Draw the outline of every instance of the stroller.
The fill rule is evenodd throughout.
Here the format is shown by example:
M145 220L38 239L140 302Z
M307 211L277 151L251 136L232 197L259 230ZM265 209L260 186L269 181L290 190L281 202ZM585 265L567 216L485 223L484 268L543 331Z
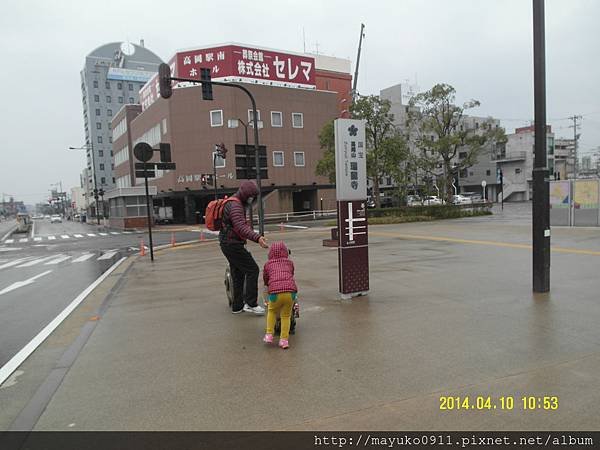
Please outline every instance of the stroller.
M227 266L225 273L224 283L226 291L226 295L228 302L229 309L231 308L233 303L233 281L230 268L231 267ZM296 320L299 316L299 304L295 301L294 301L291 318L290 329L290 334L293 335L295 334ZM281 330L281 321L279 317L277 317L275 328L275 333L279 334ZM269 306L265 300L265 307ZM244 291L246 287L244 282Z

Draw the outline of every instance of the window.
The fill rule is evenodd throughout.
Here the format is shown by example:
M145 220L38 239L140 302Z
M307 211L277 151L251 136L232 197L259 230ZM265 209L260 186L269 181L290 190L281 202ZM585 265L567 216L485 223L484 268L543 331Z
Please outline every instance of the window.
M392 178L389 176L387 176L386 179L386 184L388 185L392 185Z
M99 153L99 157L103 157L103 150L99 150L98 155Z
M96 80L93 81L93 86L94 88L98 88L98 81Z
M248 112L248 124L252 126L254 121L253 120L253 110L249 109ZM257 119L255 120L260 121L261 119L260 110L257 110Z
M474 176L474 172L473 171L469 171L469 176L472 177Z
M105 88L107 89L111 89L110 83L111 82L107 81L105 83Z
M111 98L110 96L106 96L106 101L107 103L111 103Z
M105 184L106 183L106 179L105 177L101 177L101 184Z
M277 111L271 111L271 126L274 127L281 127L283 126L282 121L282 113Z
M115 167L113 162L112 164L111 162L111 169L115 170L114 169L114 167Z
M276 167L283 167L284 165L284 152L282 151L273 151L273 166Z
M303 114L301 113L292 113L292 124L293 128L303 128Z
M115 177L112 177L112 183L114 184L116 182Z
M113 150L110 151L110 155L112 158L113 154Z
M515 168L515 174L520 174L521 172L521 168Z
M305 156L304 152L294 152L294 163L296 167L304 167L305 165Z
M120 96L118 98L118 103L122 104L124 101L124 97Z
M459 159L463 159L467 157L467 152L459 152Z
M110 116L108 117L112 116L112 109L107 109L107 116Z
M126 118L123 118L117 125L113 131L113 139L117 139L124 134L127 130L127 125Z
M98 108L95 109L96 116L100 116L101 112L102 111Z
M223 111L221 110L212 110L214 111L210 111L210 119L211 127L214 127L223 126Z
M225 168L226 164L224 163L226 163L225 159L220 156L214 154L217 152L213 152L213 156L216 169L217 168Z
M117 88L120 90L122 90L122 83L120 82L117 83Z
M461 171L460 169L459 176L461 178L466 178L467 176L467 169L462 169Z
M99 165L99 169L101 170L105 170L105 167L103 163L100 163Z
M102 136L97 136L97 142L99 143L103 143Z
M108 139L109 143L112 143L112 136L109 136Z
M490 176L491 174L491 170L487 169L489 170L486 170L486 176Z
M162 134L166 134L167 132L167 122L166 118L163 118L162 121Z
M479 124L477 121L475 124L475 128L478 129L479 129Z
M99 96L100 95L94 95L94 100L95 102L99 102L100 101Z
M131 83L129 83L128 86L129 91L133 91L133 84Z
M131 104L135 103L134 99L133 97L129 97L129 103Z
M96 129L99 130L103 127L100 125L103 125L99 122L97 122L96 125Z

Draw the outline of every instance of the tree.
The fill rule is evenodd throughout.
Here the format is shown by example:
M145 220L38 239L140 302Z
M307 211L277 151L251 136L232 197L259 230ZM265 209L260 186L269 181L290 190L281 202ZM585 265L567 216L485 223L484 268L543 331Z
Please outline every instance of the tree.
M473 128L467 127L464 121L465 111L481 105L478 100L471 100L460 106L455 105L455 89L447 84L437 84L428 91L419 94L411 99L408 117L409 126L415 131L416 137L415 143L420 152L420 164L425 171L441 177L443 198L447 200L453 195L452 180L454 174L477 163L477 158L483 148L498 143L507 141L503 129L494 127L491 118L484 121L479 127ZM438 173L440 164L443 173Z
M316 174L322 176L326 176L331 183L335 183L335 143L334 122L333 120L324 125L319 135L320 148L324 150L323 158L318 161L316 168Z

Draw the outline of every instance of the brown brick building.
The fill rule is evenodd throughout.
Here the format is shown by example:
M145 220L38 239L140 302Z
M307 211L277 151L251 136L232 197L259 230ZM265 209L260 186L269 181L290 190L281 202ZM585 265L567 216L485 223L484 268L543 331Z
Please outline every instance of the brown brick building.
M247 128L249 145L254 143L251 105L248 96L239 89L213 85L213 101L202 101L201 86L177 87L169 101L155 97L143 105L125 105L112 121L115 174L117 189L107 195L111 206L111 225L121 227L135 227L144 222L145 210L139 198L139 189L131 189L136 186L143 187L143 179L135 179L133 148L137 142L144 141L154 146L161 142L171 143L172 159L177 165L176 170L160 172L150 183L156 190L154 206L172 206L175 222L194 223L203 215L207 204L214 196L213 186L202 183L203 175L213 174L213 152L216 144L224 143L228 151L226 160L217 160L217 184L220 196L234 193L241 182L236 175L235 146L246 142L245 125L251 123ZM318 62L313 88L291 87L281 83L240 81L254 94L257 106L260 144L266 146L268 178L262 180L265 213L304 211L335 207L335 190L328 180L315 174L316 165L323 152L320 148L318 134L328 121L347 114L351 75L340 70L340 59L329 58L327 70L319 70ZM133 220L129 214L136 214L140 218ZM337 90L320 90L324 87Z

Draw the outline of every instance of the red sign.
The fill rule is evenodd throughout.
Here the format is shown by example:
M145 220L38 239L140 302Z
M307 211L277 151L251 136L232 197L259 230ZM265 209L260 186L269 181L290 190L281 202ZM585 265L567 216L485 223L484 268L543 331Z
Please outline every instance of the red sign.
M316 87L314 58L309 56L284 53L257 48L233 45L184 51L176 54L170 62L172 76L184 78L200 79L200 68L210 68L212 80L220 81L248 82L290 87L308 88L312 89ZM149 107L159 95L157 74L140 91L140 100L143 109Z

